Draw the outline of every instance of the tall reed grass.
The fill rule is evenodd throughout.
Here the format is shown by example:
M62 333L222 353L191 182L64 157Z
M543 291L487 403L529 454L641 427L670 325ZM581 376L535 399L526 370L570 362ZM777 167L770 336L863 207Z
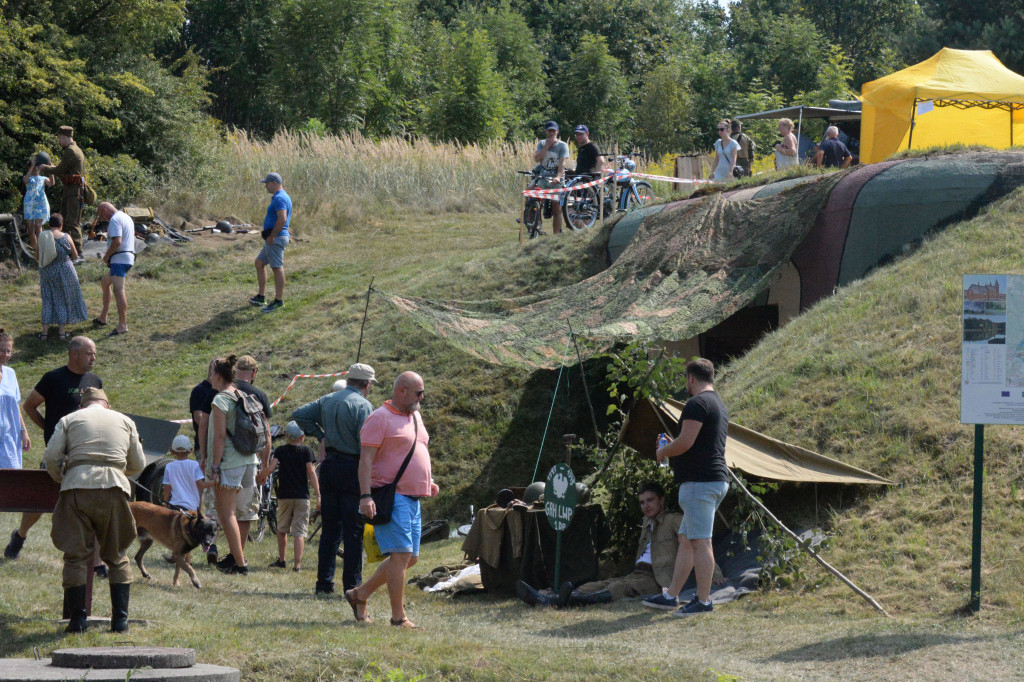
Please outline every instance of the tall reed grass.
M209 217L231 215L260 224L268 201L260 181L269 171L279 172L295 205L294 229L307 233L351 228L380 219L418 213L518 211L522 181L515 171L532 167L532 142L463 144L389 138L375 142L357 133L335 136L282 131L266 142L236 129L208 151L208 166L199 177L169 177L153 200L166 212Z

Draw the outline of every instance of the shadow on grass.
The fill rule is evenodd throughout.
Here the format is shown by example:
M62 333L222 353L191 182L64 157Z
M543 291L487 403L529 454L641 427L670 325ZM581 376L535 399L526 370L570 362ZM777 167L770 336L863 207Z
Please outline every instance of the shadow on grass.
M606 620L595 618L574 622L560 627L537 631L537 634L552 637L568 637L576 639L588 637L598 637L632 630L649 625L661 614L649 612L637 612L615 620Z
M5 614L0 620L0 657L12 657L27 650L31 651L32 647L48 648L52 644L65 638L65 634L61 631L56 623L45 619L17 617ZM29 623L38 628L41 621L46 624L42 627L52 626L52 630L30 632L20 636L12 625L18 623Z
M766 660L787 663L837 661L860 658L889 657L935 646L968 644L1000 639L1012 640L1020 636L1020 632L989 635L978 635L964 636L944 634L919 634L900 632L902 633L869 634L839 637L834 639L821 641L778 653Z
M51 357L54 369L67 363L68 341L61 341L57 339L56 325L52 327L49 333L49 339L45 341L40 341L37 336L40 328L34 324L31 331L16 335L14 339L15 359L20 363L29 364L34 362L37 358ZM76 329L77 325L68 325L67 330L70 338L77 335L85 335L91 338L96 328L86 324L83 329Z
M258 308L246 304L233 309L221 312L209 319L200 323L173 333L155 332L149 337L153 341L172 341L176 343L193 343L204 339L216 333L234 328L242 324L253 321L252 314L241 314Z

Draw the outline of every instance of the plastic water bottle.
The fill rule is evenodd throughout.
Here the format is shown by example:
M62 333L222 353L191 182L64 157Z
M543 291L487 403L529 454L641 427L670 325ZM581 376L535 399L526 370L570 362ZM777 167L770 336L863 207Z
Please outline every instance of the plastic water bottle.
M657 448L659 449L671 442L671 438L665 433L660 433L657 438ZM664 467L669 467L668 459L666 458L659 463L659 466Z

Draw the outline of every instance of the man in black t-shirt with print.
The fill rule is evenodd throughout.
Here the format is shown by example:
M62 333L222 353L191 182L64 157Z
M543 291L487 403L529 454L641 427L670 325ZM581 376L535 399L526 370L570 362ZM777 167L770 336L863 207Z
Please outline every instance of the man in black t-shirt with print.
M66 365L44 374L25 401L23 408L30 420L43 430L44 443L48 443L60 419L78 410L80 406L81 394L86 388L102 388L103 384L99 377L91 372L96 359L96 346L92 340L84 336L76 336L68 343L69 357ZM20 528L12 532L9 543L4 550L4 558L11 560L17 558L31 527L41 518L41 514L23 513ZM44 406L45 413L39 413L39 406Z
M675 482L680 484L679 503L684 515L679 531L679 546L671 585L658 595L643 601L644 606L675 611L675 616L686 616L713 611L710 592L714 566L712 531L716 511L728 491L730 477L725 458L725 450L728 431L728 411L714 387L714 366L709 360L701 358L689 362L686 369L686 385L690 398L682 410L680 435L657 450L658 462L670 457ZM678 607L678 596L691 571L696 574L697 594L689 603Z

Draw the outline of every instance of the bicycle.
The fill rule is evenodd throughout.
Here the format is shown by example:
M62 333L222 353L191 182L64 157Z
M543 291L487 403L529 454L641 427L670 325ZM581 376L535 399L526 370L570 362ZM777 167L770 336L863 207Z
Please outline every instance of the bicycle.
M19 270L24 266L36 262L35 256L26 242L28 234L23 234L24 230L23 221L20 213L0 214L0 262L14 260Z
M543 216L550 217L552 212L551 199L539 199L526 196L522 218L517 220L526 228L528 238L532 239L542 234L541 225ZM540 180L548 178L536 170L530 171L517 171L517 174L529 176L531 179L526 188L530 189L539 189Z
M606 215L615 212L631 212L644 206L655 198L652 186L648 182L635 180L631 174L636 167L629 155L616 156L616 170L609 173L599 186L571 189L562 198L564 212L569 229L578 230L587 229L593 226L599 216L599 198L598 187L607 187L604 200L604 211ZM583 174L574 177L566 183L567 189L579 184L586 184L580 181L594 179L595 175Z
M257 493L260 497L257 513L258 517L255 523L250 525L248 536L250 541L259 542L264 538L268 526L273 536L277 534L277 511L278 503L276 491L276 471L270 473L265 483L257 488Z

